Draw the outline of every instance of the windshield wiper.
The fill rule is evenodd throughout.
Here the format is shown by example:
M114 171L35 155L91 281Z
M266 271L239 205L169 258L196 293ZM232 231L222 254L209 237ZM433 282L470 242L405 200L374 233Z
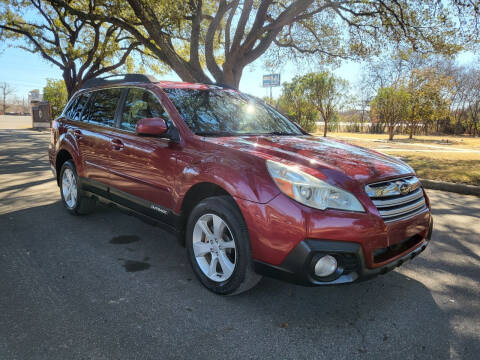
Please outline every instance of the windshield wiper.
M233 136L236 134L229 132L224 131L220 131L218 132L195 132L196 135L201 136L207 136L205 137L212 136Z
M273 131L271 132L258 134L261 135L270 135L287 136L293 136L300 135L302 134L298 134L283 132L277 131Z

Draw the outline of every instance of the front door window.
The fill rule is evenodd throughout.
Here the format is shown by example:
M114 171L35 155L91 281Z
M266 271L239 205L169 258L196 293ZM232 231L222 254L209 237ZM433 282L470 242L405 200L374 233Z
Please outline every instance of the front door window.
M139 88L130 88L124 105L120 126L120 128L124 130L135 131L137 120L144 118L155 118L155 117L164 119L168 127L170 126L168 116L156 96L150 92Z

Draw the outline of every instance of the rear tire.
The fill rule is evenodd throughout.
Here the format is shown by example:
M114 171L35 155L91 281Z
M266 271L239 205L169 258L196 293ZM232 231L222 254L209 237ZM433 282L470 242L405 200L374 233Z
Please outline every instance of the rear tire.
M83 215L91 213L95 209L96 201L84 195L83 191L81 190L79 181L75 166L72 160L67 160L62 166L60 174L60 191L64 207L73 215Z
M186 239L187 254L194 272L197 277L205 287L216 294L227 295L234 295L248 290L256 285L262 277L254 272L248 230L241 214L233 199L228 196L216 196L205 199L198 203L192 211L187 222Z

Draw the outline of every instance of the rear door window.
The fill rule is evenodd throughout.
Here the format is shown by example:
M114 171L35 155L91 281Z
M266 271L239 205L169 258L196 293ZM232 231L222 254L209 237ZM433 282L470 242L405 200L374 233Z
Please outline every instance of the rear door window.
M138 88L130 88L123 108L123 112L120 125L121 129L132 131L135 131L137 120L144 118L153 118L155 117L164 119L167 125L167 127L170 126L170 121L168 115L156 96L149 91Z
M93 92L90 99L88 108L83 117L84 121L87 121L99 125L114 127L115 125L115 114L117 106L122 90L121 88L113 88L111 89L99 90Z

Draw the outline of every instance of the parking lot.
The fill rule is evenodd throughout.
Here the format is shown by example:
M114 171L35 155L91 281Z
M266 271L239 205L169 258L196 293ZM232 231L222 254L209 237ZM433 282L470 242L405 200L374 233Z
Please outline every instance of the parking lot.
M347 286L308 288L296 286L265 278L252 290L237 297L220 297L209 292L195 279L184 250L171 234L114 209L103 207L90 216L73 217L63 209L56 184L52 178L47 159L49 133L29 130L0 130L0 359L149 359L188 358L205 359L244 358L274 359L352 358L435 359L478 359L480 349L480 198L428 190L433 208L435 227L432 243L422 255L401 268L371 281Z

